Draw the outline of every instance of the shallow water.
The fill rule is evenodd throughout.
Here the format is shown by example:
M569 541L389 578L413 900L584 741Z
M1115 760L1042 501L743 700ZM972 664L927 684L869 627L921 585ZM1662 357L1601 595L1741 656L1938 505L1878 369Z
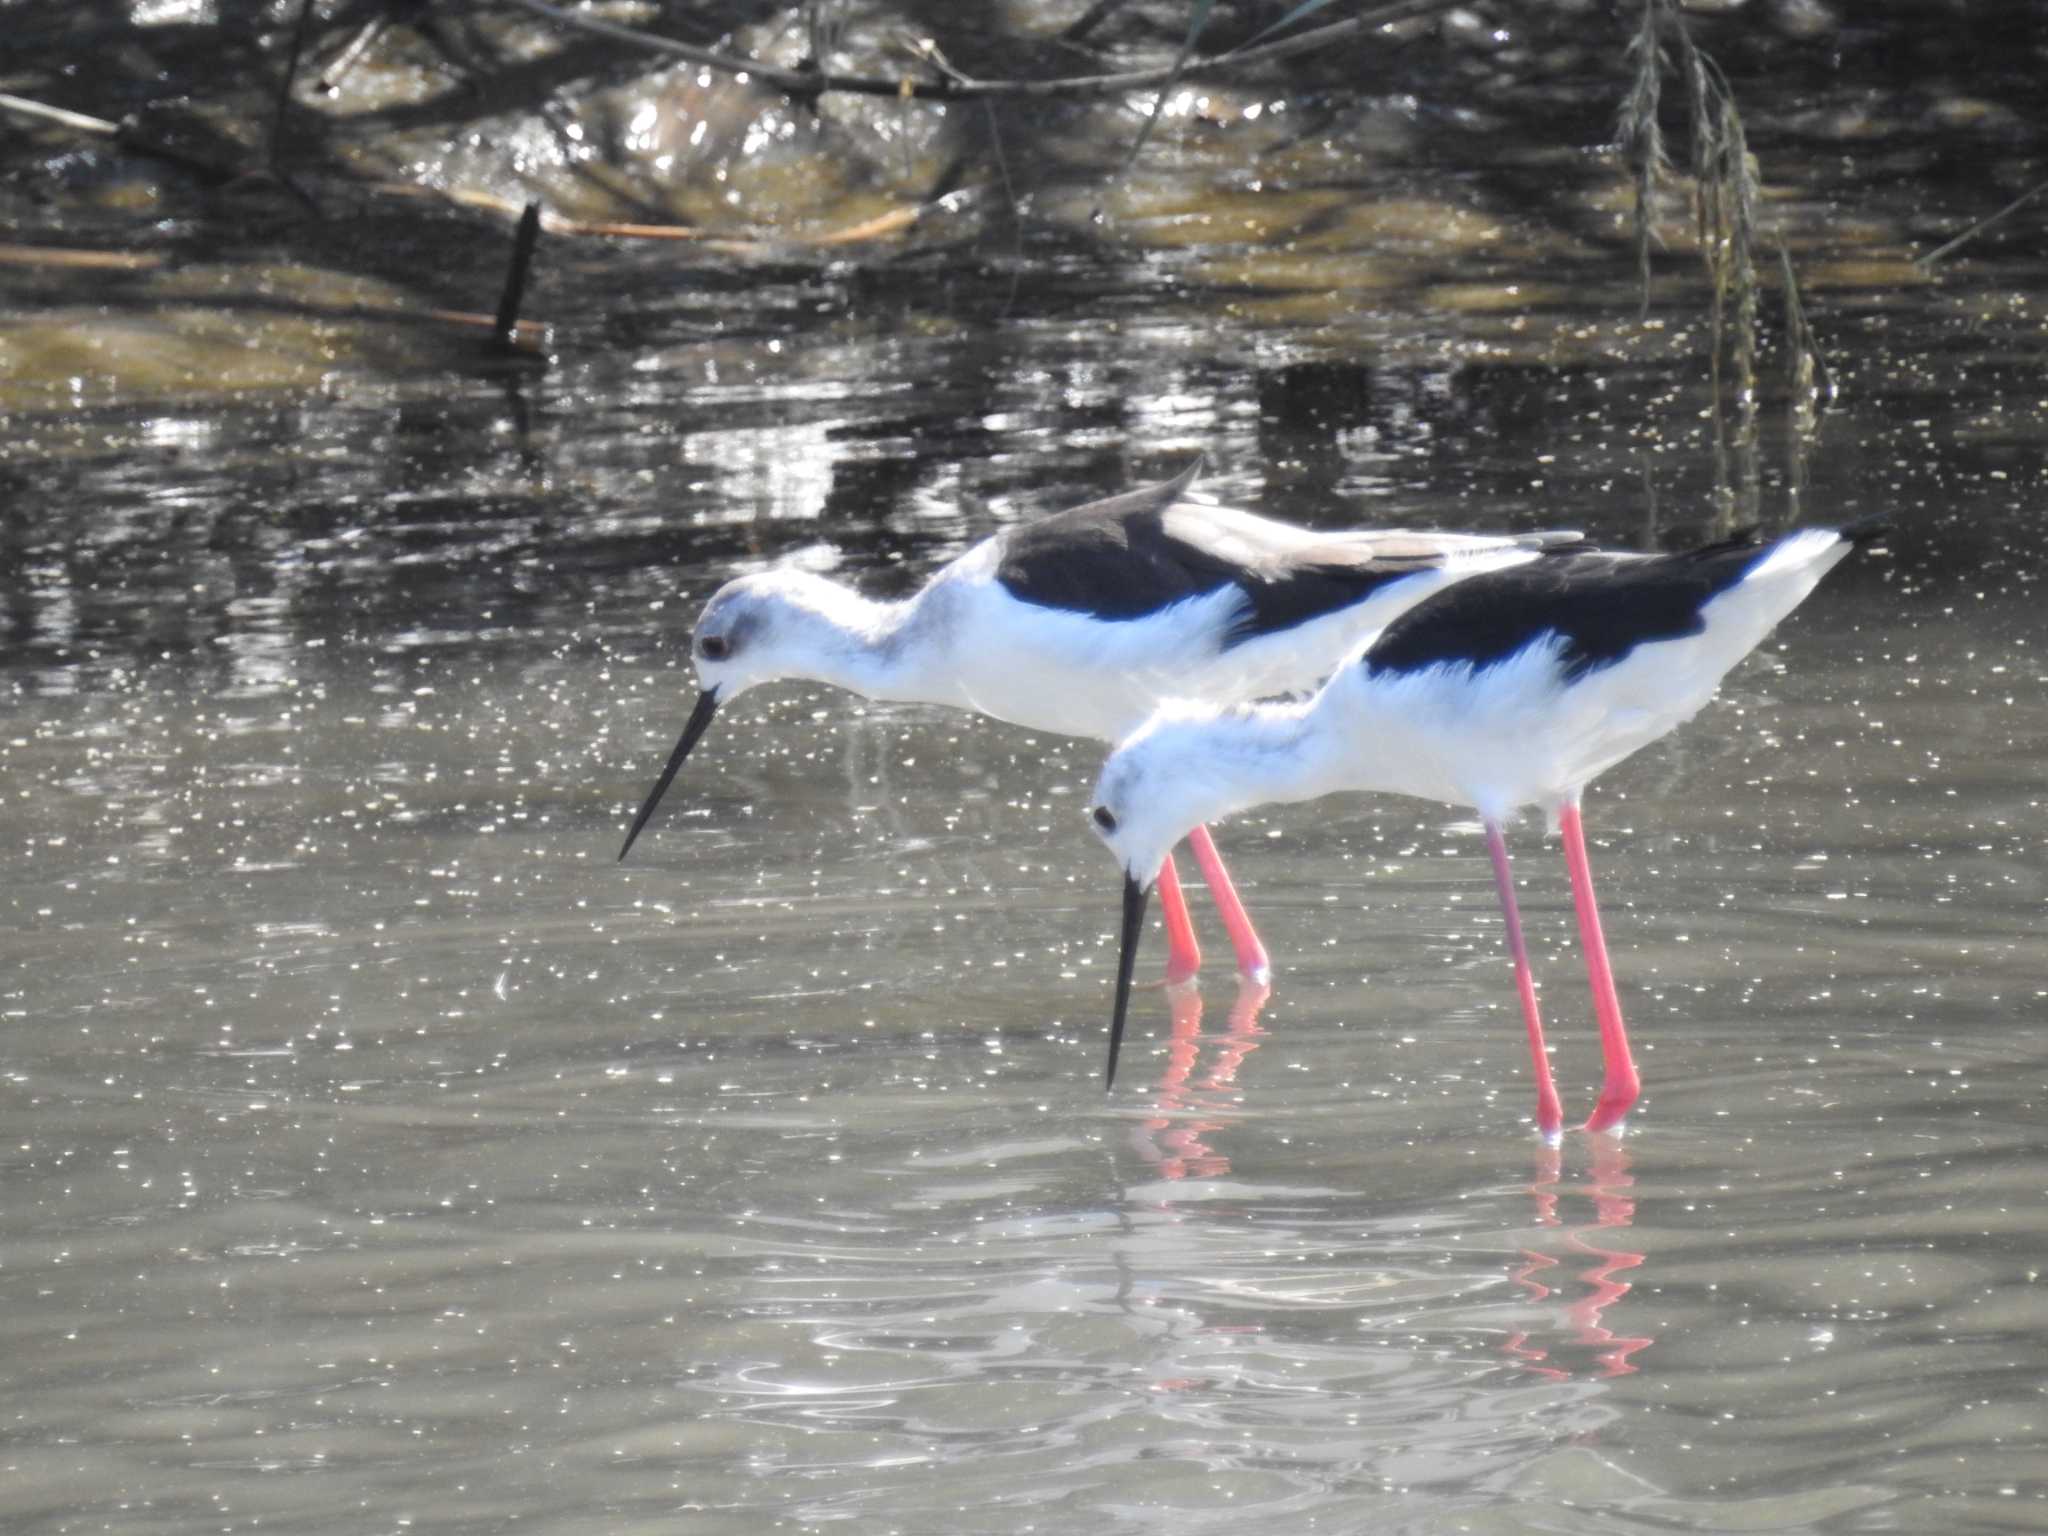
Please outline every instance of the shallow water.
M1118 882L1081 819L1099 748L786 684L728 707L627 865L614 851L693 693L679 644L698 601L730 570L790 557L895 591L1004 521L1172 471L1202 451L1219 497L1327 525L1571 526L1636 546L1694 538L1716 520L1698 328L1635 329L1625 266L1529 297L1432 246L1439 279L1376 308L1320 285L1400 209L1316 252L1042 250L1024 278L912 256L890 269L695 270L608 250L569 257L552 297L568 343L545 374L430 350L337 369L310 393L17 407L0 453L4 790L0 1259L0 1521L10 1531L1580 1531L2029 1531L2045 1524L2042 1097L2048 1090L2042 483L2048 477L2036 273L1987 261L1949 282L1899 288L1896 250L1812 256L1841 395L1804 456L1768 398L1764 513L1791 521L1890 511L1890 552L1846 563L1693 724L1596 785L1586 823L1647 1092L1624 1140L1534 1137L1522 1037L1478 826L1444 807L1366 798L1246 815L1219 834L1277 961L1270 997L1239 993L1206 901L1201 991L1138 993L1118 1091L1100 1091ZM1599 1065L1560 857L1533 821L1512 838L1567 1111L1589 1109Z
M965 718L778 687L728 710L629 865L612 854L688 698L674 640L710 572L672 583L658 541L701 507L707 541L774 553L844 531L775 520L812 511L819 465L795 451L742 522L708 488L663 511L551 512L571 470L551 459L532 495L382 508L361 538L303 538L296 596L235 571L259 523L182 545L148 509L190 470L143 476L131 506L160 542L121 583L17 599L5 887L12 918L3 1286L12 1384L5 1501L11 1529L1005 1530L1696 1530L2033 1529L2041 1519L2042 869L2039 769L2048 745L2031 557L1979 526L1977 563L1936 559L1926 530L1838 573L1693 727L1620 768L1589 797L1588 819L1648 1091L1628 1139L1538 1143L1478 828L1442 808L1385 799L1246 816L1223 835L1279 962L1270 999L1236 996L1219 934L1201 994L1140 992L1120 1090L1099 1091L1115 874L1080 822L1096 750ZM1588 1107L1597 1065L1560 862L1533 824L1515 839L1568 1107ZM867 499L858 577L898 553L912 575L986 526L934 461L893 499ZM1431 500L1424 470L1392 493L1406 520L1476 522L1469 499ZM414 539L425 552L409 592L350 580ZM1570 508L1605 533L1641 517L1627 487ZM359 425L344 411L315 420L314 484ZM1259 462L1242 429L1213 448L1234 491ZM646 568L600 577L594 553L638 538Z

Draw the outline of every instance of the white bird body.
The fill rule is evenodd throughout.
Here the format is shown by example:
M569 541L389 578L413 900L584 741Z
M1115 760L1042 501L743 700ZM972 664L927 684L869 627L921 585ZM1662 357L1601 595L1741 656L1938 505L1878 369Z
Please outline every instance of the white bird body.
M1194 468L1173 480L1004 529L966 551L906 599L876 600L812 573L787 568L743 576L723 585L703 607L692 642L701 693L689 723L625 840L631 845L720 703L753 686L780 679L810 680L879 700L930 703L967 709L1033 729L1113 741L1133 730L1166 700L1185 698L1225 703L1308 690L1398 615L1457 580L1541 558L1578 535L1550 533L1497 536L1400 531L1319 532L1184 498ZM1248 976L1263 976L1267 959L1204 827L1187 832ZM1167 848L1161 850L1160 880L1173 947L1168 977L1191 975L1200 958Z
M1741 538L1676 556L1570 553L1477 576L1398 617L1306 703L1167 707L1117 748L1101 771L1092 816L1126 871L1126 937L1132 944L1147 870L1186 830L1255 804L1306 800L1342 790L1401 793L1477 809L1487 827L1542 1090L1544 1131L1554 1135L1557 1115L1500 832L1504 820L1529 805L1543 808L1565 838L1610 1069L1593 1129L1616 1127L1635 1095L1635 1082L1594 906L1577 811L1582 790L1599 774L1698 714L1726 676L1869 531L1809 529L1765 545ZM1128 956L1121 963L1113 1039L1127 998Z
M1248 608L1243 592L1231 584L1179 600L1137 619L1108 619L1019 600L997 579L1006 543L1001 533L983 541L937 573L923 589L904 600L875 600L809 572L781 570L738 579L720 591L754 603L777 635L773 654L736 655L717 675L722 697L776 678L833 685L875 700L936 704L965 709L1036 730L1113 742L1130 733L1167 700L1241 701L1311 690L1402 612L1455 580L1540 557L1530 545L1403 532L1349 536L1345 545L1367 552L1374 542L1443 540L1442 562L1402 574L1345 606L1289 628L1230 643ZM1200 507L1204 515L1222 514L1292 535L1303 531L1231 509ZM708 683L714 669L700 665L700 676Z
M1724 678L1853 546L1833 529L1796 532L1760 554L1743 578L1696 605L1697 631L1638 642L1613 662L1574 674L1566 635L1538 626L1502 658L1481 663L1455 655L1416 666L1374 666L1376 646L1370 641L1307 702L1251 705L1230 711L1195 703L1169 704L1120 746L1102 771L1096 803L1112 807L1126 838L1136 837L1123 807L1141 823L1157 822L1148 843L1191 814L1203 823L1259 803L1301 801L1344 790L1404 794L1469 807L1497 820L1532 805L1553 812L1601 773L1698 714ZM1554 556L1552 567L1597 561L1619 570L1671 557L1588 554ZM1480 578L1462 594L1477 603L1515 579Z

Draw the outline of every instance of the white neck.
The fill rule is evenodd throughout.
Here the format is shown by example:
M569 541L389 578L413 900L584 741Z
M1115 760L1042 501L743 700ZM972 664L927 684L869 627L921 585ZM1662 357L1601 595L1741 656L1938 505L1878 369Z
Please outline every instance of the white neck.
M785 674L840 687L870 698L913 701L927 697L918 685L921 659L911 633L919 605L918 597L899 601L876 600L821 577L787 586L781 593L776 628L787 631L788 643L782 648L788 662Z
M1355 785L1340 736L1313 727L1319 698L1307 703L1258 705L1221 717L1207 734L1202 747L1188 758L1188 775L1201 783L1203 796L1216 806L1213 816L1223 816L1262 803L1291 803L1309 800Z
M1306 801L1340 791L1400 793L1457 804L1474 803L1441 750L1436 724L1378 681L1360 675L1356 667L1341 669L1316 697L1304 703L1258 705L1223 716L1203 730L1199 744L1182 749L1178 759L1200 786L1198 793L1220 815L1260 803Z

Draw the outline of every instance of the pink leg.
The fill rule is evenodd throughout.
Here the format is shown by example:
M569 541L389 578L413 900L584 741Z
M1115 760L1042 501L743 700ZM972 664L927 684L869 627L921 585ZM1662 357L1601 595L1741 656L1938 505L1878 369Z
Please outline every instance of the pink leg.
M1604 1073L1603 1088L1595 1109L1583 1128L1591 1133L1618 1129L1639 1094L1639 1079L1628 1044L1595 899L1578 804L1574 800L1560 812L1559 819L1592 993L1601 1035Z
M1554 1141L1562 1132L1562 1111L1551 1070L1515 896L1507 848L1499 823L1487 818L1484 823L1498 891L1505 917L1508 939L1532 1057L1532 1072L1536 1082L1539 1131L1547 1141Z
M1269 957L1245 910L1206 826L1199 825L1189 834L1188 841L1217 905L1234 947L1240 972L1253 982L1264 983L1270 979Z
M1173 857L1170 852L1161 865L1157 886L1169 943L1169 950L1165 980L1170 985L1188 981L1198 973L1201 962L1201 953L1192 925Z

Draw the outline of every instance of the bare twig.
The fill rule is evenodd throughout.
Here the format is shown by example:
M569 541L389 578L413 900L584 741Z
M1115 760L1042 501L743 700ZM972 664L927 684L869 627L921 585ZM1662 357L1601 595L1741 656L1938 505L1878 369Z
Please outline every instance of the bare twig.
M0 266L57 268L80 270L146 271L160 267L165 259L159 254L0 244Z
M1188 29L1173 65L1173 74L1154 95L1150 109L1129 151L1119 175L1127 175L1136 162L1158 121L1168 95L1182 76L1208 19L1214 0L1193 0Z
M280 165L284 121L310 31L314 0L303 0L294 29L286 68L276 98L270 133L269 158L272 169Z
M1963 245L1973 240L2002 221L2048 189L2048 182L2043 182L2031 188L2001 210L1981 220L1932 252L1916 259L1916 264L1924 268L1929 268Z
M685 226L571 219L543 210L540 215L540 230L558 236L697 242L720 252L745 255L793 248L842 246L886 238L907 230L942 207L954 205L968 193L956 189L945 198L909 207L889 210L858 223L822 233L782 235L770 240L757 240ZM124 148L169 159L221 176L226 174L221 167L203 164L128 124L97 118L7 94L0 94L0 111L116 141ZM382 195L432 200L518 218L526 206L519 201L475 190L435 188L415 183L370 183L369 190Z
M1116 10L1124 4L1127 0L1094 0L1085 13L1060 33L1063 40L1077 43L1082 41Z
M368 306L349 306L334 312L341 317L367 321L407 322L424 316L437 322L473 330L489 330L496 336L496 316L441 309L418 311L399 309L381 309ZM546 346L550 328L543 322L522 319L515 324L507 344L519 350L542 351Z
M320 75L316 85L322 93L330 96L336 94L347 77L392 23L388 11L374 16L361 27Z
M936 202L889 210L853 225L819 234L785 234L770 240L755 240L709 232L693 226L574 220L543 209L540 230L552 236L660 240L696 243L721 252L746 254L808 246L831 247L884 238L910 228L949 201L942 198ZM475 190L438 188L410 182L371 183L369 190L389 196L436 201L511 217L522 216L524 205L518 200ZM949 198L956 201L966 194L956 191Z
M1183 68L1172 65L1119 73L1040 80L982 80L960 75L936 79L885 78L783 68L754 59L737 57L570 12L544 0L507 0L510 4L559 25L691 61L728 73L757 80L800 98L834 92L947 100L993 96L1052 98L1101 96L1165 85L1177 78L1202 77L1325 49L1338 41L1406 19L1452 10L1465 0L1399 0L1354 17L1271 43L1188 60Z
M119 123L67 110L13 95L0 94L0 110L18 116L46 122L98 137L118 138L122 130Z

